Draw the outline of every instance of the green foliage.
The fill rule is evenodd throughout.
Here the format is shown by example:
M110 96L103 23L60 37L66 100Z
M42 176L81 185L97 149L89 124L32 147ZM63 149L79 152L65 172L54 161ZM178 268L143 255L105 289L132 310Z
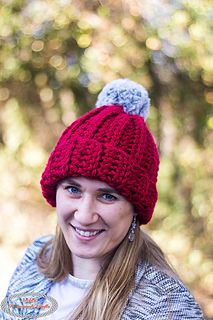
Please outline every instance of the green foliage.
M149 125L157 140L161 156L161 165L159 177L159 200L153 220L149 227L150 231L167 253L185 280L195 291L207 314L212 315L213 311L208 299L212 294L213 246L211 233L213 222L211 213L213 188L211 183L213 168L212 134L213 124L212 106L213 102L213 64L212 3L207 0L199 1L179 0L170 2L162 0L104 1L35 0L31 1L1 0L0 5L0 152L0 172L3 186L0 191L2 200L1 210L5 219L0 236L3 243L21 244L30 240L42 230L45 232L54 219L52 213L40 197L39 178L49 153L63 128L94 105L98 93L105 83L119 77L127 77L144 85L150 93L152 102ZM18 235L8 231L14 227L11 218L12 213L19 217ZM39 209L43 224L38 224L37 228L27 227L30 219L38 223L36 216Z

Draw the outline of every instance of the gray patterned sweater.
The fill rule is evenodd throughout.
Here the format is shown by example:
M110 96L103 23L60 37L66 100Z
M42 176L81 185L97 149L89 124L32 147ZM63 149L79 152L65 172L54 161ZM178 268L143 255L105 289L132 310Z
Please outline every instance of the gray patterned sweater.
M184 320L193 319L199 320L204 319L200 308L190 293L181 281L173 278L160 271L154 266L142 262L137 266L135 274L135 281L136 285L134 291L129 294L128 301L122 313L121 320ZM51 237L47 236L35 241L27 250L23 258L14 273L10 282L6 296L8 300L11 295L17 293L38 293L46 297L53 283L37 270L36 256L40 249ZM28 319L32 320L39 319L39 309L35 310L24 308L18 310L19 317L5 313L1 308L0 311L0 320L9 320ZM40 303L44 302L44 298L41 298Z

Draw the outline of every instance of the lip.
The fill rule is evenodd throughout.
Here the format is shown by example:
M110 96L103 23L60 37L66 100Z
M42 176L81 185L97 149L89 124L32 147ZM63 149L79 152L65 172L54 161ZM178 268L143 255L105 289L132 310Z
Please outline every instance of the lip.
M77 229L87 232L86 231L92 232L99 231L103 231L93 236L90 236L88 237L80 235L76 230L76 227L71 224L70 225L74 230L75 235L77 239L83 241L87 241L85 242L91 241L99 237L103 232L104 231L106 230L102 229L88 229L90 230L86 229L78 228Z
M77 229L81 231L88 232L86 231L90 232L103 231L106 231L103 229L87 229L75 226L71 224L69 225L75 229Z

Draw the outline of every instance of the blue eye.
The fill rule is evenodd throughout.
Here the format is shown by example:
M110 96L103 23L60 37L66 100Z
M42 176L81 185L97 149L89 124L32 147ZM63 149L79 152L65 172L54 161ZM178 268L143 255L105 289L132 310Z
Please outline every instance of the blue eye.
M114 196L110 194L104 193L106 194L102 194L102 197L104 200L111 201L118 199Z
M74 186L68 186L67 185L66 190L68 190L69 193L74 194L78 194L80 192L78 188Z

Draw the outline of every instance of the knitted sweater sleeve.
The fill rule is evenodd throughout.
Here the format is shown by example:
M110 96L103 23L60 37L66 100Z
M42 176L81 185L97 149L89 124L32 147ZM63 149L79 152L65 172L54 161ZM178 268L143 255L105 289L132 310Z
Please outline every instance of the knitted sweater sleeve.
M12 276L7 290L6 297L13 295L20 292L20 293L27 292L31 290L31 288L37 287L39 290L39 284L42 288L42 283L43 277L38 271L36 261L37 254L47 241L49 241L53 236L43 236L36 240L27 248L23 257L18 265L15 270ZM4 312L2 308L0 308L0 320L8 320L17 318L10 315Z
M197 303L192 295L182 282L178 279L169 276L153 267L147 268L130 298L123 315L122 320L194 320L204 320L203 314L200 307Z
M158 297L155 306L150 309L150 312L146 319L147 320L157 320L155 319L164 320L187 320L191 319L198 320L203 320L204 318L201 310L199 306L196 302L192 295L190 294L186 288L181 288L180 288Z
M27 249L23 257L18 265L15 270L10 281L7 293L7 295L15 293L15 292L19 291L20 285L22 289L23 292L24 287L20 284L22 284L24 279L29 278L32 276L31 271L31 269L33 274L35 268L31 268L32 265L35 265L36 258L38 253L43 246L47 241L51 239L51 236L44 236L40 238L35 240Z

